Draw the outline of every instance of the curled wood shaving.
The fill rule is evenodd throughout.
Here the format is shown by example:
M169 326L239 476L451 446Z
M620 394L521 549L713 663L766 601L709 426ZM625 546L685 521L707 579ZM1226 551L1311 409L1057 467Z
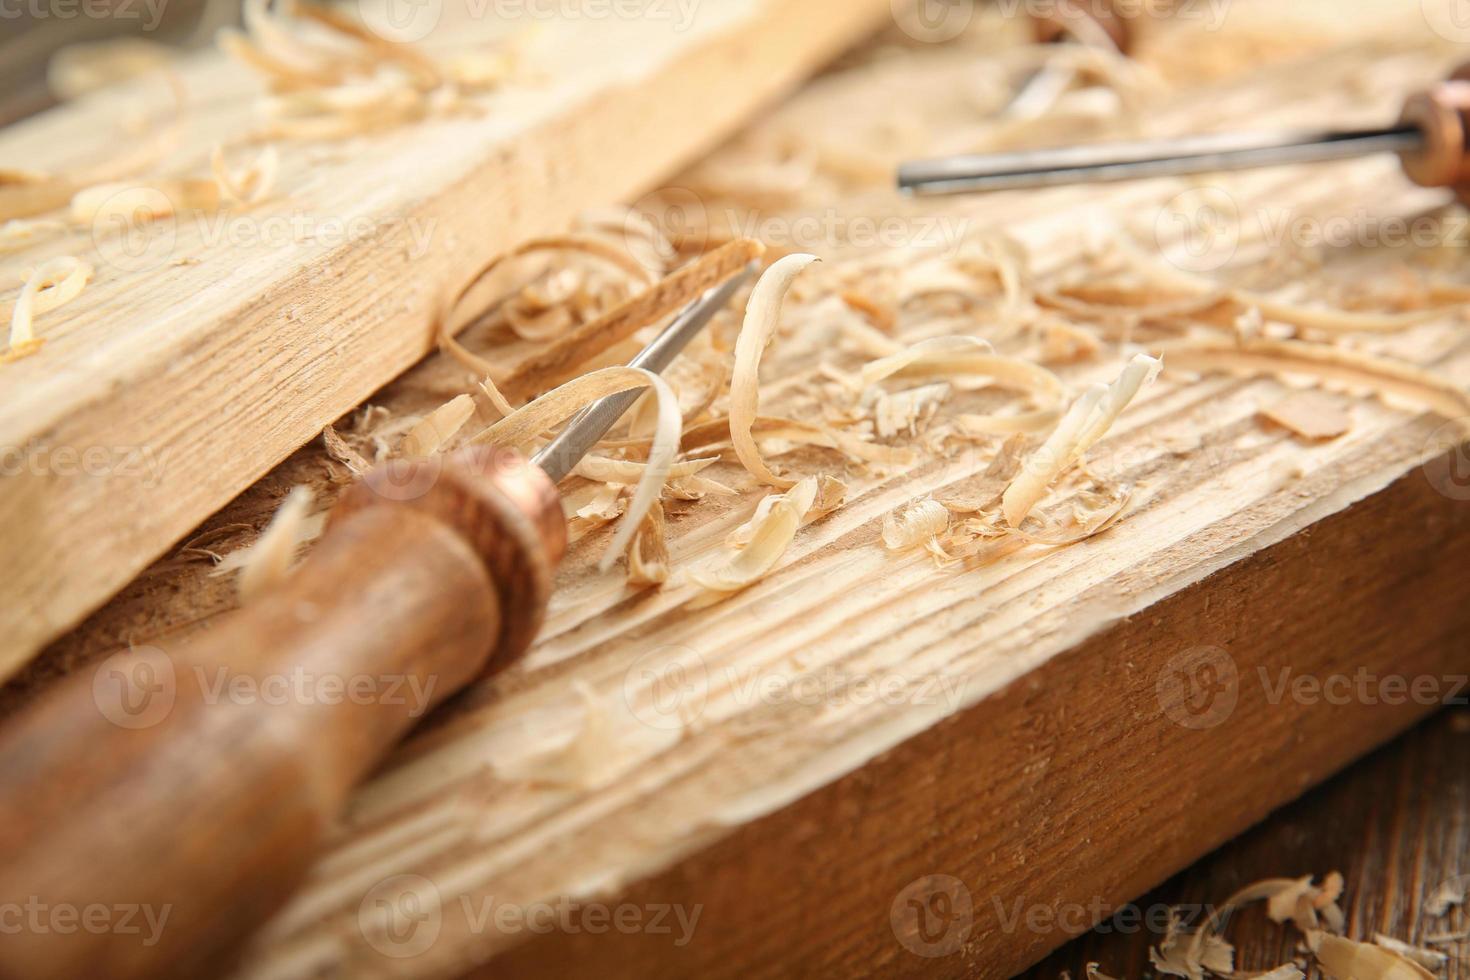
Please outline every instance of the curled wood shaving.
M765 462L752 433L759 407L759 365L762 354L773 338L777 328L783 299L798 274L818 259L814 255L796 253L782 258L770 266L757 282L747 304L744 321L736 341L735 358L729 397L730 434L735 453L744 467L760 481L782 489L792 488L796 481L776 475Z
M627 556L628 582L632 586L660 585L668 580L670 572L670 562L665 536L665 524L662 504L656 501L642 521L630 545Z
M1093 384L1076 399L1043 445L1024 461L1020 472L1002 494L1002 510L1007 521L1013 528L1018 527L1052 482L1073 464L1102 437L1140 389L1155 378L1161 366L1160 360L1141 354L1135 356L1111 385Z
M1064 547L1076 544L1102 533L1120 520L1131 501L1131 489L1120 491L1109 503L1090 511L1073 532L1031 532L1024 527L1005 527L1000 529L1003 533L1017 537L1031 544L1053 547Z
M1308 935L1308 943L1314 955L1327 974L1339 980L1432 980L1433 974L1418 963L1384 947L1359 942L1323 932Z
M573 498L569 496L562 498L568 509L568 542L573 543L593 531L610 523L623 515L627 506L623 493L626 488L620 484L608 484L596 488L585 504L576 505Z
M318 515L314 521L309 513L315 497L308 487L298 486L293 488L277 510L270 523L253 545L227 556L215 569L215 574L222 574L238 568L237 593L241 602L249 602L285 579L300 546L320 534L325 515Z
M710 288L729 279L748 264L764 256L765 247L755 239L741 238L725 244L678 269L650 288L634 296L616 308L573 330L545 350L534 355L519 367L508 381L507 386L517 391L533 390L562 380L578 366L631 336L639 328L652 324L686 306Z
M468 350L453 336L464 324L454 322L453 317L470 293L511 260L543 252L577 252L600 260L622 271L638 283L649 284L653 281L647 269L624 250L600 237L582 234L571 234L533 239L522 243L510 251L497 255L473 274L436 314L435 329L440 347L465 366L485 377L495 373L494 365Z
M1407 363L1328 345L1294 340L1259 339L1237 345L1226 342L1192 342L1166 346L1162 349L1169 366L1188 370L1237 372L1249 375L1299 374L1322 380L1372 388L1380 394L1403 399L1454 421L1470 418L1470 394L1440 376Z
M462 394L442 405L420 421L405 436L401 445L401 452L408 456L429 456L439 451L463 426L475 413L474 399L469 394Z
M1231 295L1236 302L1247 309L1257 309L1264 319L1324 333L1345 333L1364 332L1387 333L1401 332L1444 315L1445 309L1420 310L1401 313L1379 313L1316 308L1288 303L1250 292L1236 291Z
M62 233L68 228L64 222L52 220L32 220L16 219L7 221L0 227L0 254L27 248L38 239Z
M572 471L575 475L598 482L634 485L644 478L648 469L648 464L636 461L611 459L606 457L590 454L581 459ZM718 456L687 460L674 463L668 468L667 478L669 482L690 477L718 461Z
M1045 406L1035 411L1013 415L963 413L955 418L963 430L974 435L1006 434L1036 431L1056 421L1066 388L1059 378L1046 368L1021 358L994 354L989 343L979 338L963 336L942 336L927 339L897 350L864 366L859 375L860 384L867 386L896 375L912 375L953 377L970 376L988 379L990 383L1027 392Z
M45 262L31 274L19 293L12 314L7 348L0 356L0 362L6 362L27 356L38 351L44 341L34 336L34 317L57 308L79 296L94 271L88 263L71 256L62 256Z
M918 546L922 546L944 534L949 529L950 513L944 505L932 499L923 499L912 503L899 511L894 511L885 515L882 532L883 545L890 551L902 551Z
M1304 980L1305 975L1300 968L1293 964L1284 964L1271 970L1255 976L1250 980Z
M214 180L189 178L150 181L116 182L93 185L78 192L71 200L71 218L78 223L95 223L110 219L119 219L127 228L185 211L212 211L218 209L222 201L221 185Z
M1229 976L1234 970L1234 947L1211 931L1207 925L1192 933L1183 931L1179 919L1172 915L1165 936L1160 944L1149 952L1150 961L1159 973L1196 980L1203 980L1207 972Z
M950 384L936 383L891 394L872 388L872 398L864 397L864 405L871 405L875 429L879 438L890 438L901 433L915 434L920 424L930 419L950 393Z
M501 445L523 451L540 434L569 418L586 405L606 396L637 388L652 387L658 399L658 422L642 480L638 483L626 515L599 564L600 570L606 571L627 546L642 520L659 497L678 449L681 425L676 396L661 377L645 370L627 367L609 367L581 376L556 388L479 433L472 442Z
M693 604L691 608L723 598L755 583L771 570L785 553L801 524L816 502L818 490L817 477L806 477L784 493L770 495L762 501L764 513L753 526L745 546L733 555L723 556L712 565L693 574L692 580L710 593L703 601Z
M223 147L216 143L211 152L211 169L224 201L234 204L256 204L266 199L273 189L279 168L279 154L275 147L267 147L251 165L241 172L231 171L226 164Z
M41 214L65 205L75 192L78 185L74 178L16 171L0 171L0 220L19 219Z
M1417 964L1431 972L1443 969L1449 958L1448 953L1417 947L1380 933L1375 933L1373 939L1375 944Z

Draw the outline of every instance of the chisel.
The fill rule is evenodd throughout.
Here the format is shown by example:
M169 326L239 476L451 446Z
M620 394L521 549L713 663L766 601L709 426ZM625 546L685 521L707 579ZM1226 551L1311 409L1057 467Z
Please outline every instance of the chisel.
M1467 151L1467 137L1470 133L1470 66L1461 66L1449 79L1409 97L1396 124L1376 129L1276 134L1263 136L1217 135L1181 139L1107 144L1007 153L958 156L906 163L900 167L897 180L901 189L922 194L964 193L1047 187L1084 182L1108 182L1333 160L1384 152L1397 153L1407 176L1418 185L1453 188L1462 200L1470 204L1470 155Z
M354 785L375 768L425 710L523 654L538 632L567 536L557 484L642 393L634 390L600 400L572 420L555 440L530 459L496 446L474 446L445 457L414 458L380 466L344 492L311 554L285 581L172 651L141 647L67 679L0 731L0 907L20 909L19 927L0 937L0 976L9 980L197 977L221 972L242 940L279 907L301 881ZM753 273L749 267L689 305L631 365L661 372Z

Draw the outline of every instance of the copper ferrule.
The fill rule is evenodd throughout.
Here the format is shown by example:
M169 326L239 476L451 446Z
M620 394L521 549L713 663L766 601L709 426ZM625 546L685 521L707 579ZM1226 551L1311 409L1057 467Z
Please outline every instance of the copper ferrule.
M1462 200L1470 203L1470 147L1470 78L1470 64L1457 70L1451 78L1409 98L1400 117L1400 123L1418 128L1424 135L1424 144L1420 149L1400 154L1404 171L1412 181L1423 186L1453 188Z
M376 467L346 491L333 512L333 519L358 508L383 505L408 506L431 514L463 536L480 555L495 586L501 606L501 635L487 670L494 671L526 651L539 631L552 589L553 575L567 548L566 527L558 491L545 472L517 452L494 446L471 446L448 455L397 460Z

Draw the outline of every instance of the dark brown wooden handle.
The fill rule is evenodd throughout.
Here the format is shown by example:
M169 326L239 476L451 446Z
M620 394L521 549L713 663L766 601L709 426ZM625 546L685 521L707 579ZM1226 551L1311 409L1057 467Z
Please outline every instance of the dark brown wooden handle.
M555 491L523 467L479 453L435 464L431 482L391 474L345 497L311 556L285 583L176 650L161 645L123 652L59 685L0 735L0 976L19 978L197 977L222 967L233 948L280 905L299 882L351 788L427 710L471 680L539 621L506 602L517 595L541 603L562 544L553 531L540 549L527 551L560 514L545 510Z

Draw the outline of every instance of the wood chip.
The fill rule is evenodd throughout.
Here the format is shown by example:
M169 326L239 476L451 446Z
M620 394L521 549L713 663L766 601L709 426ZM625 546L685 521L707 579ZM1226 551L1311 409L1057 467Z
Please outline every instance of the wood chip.
M1260 411L1260 415L1308 440L1327 440L1343 435L1351 429L1352 419L1338 401L1320 392L1302 390Z

